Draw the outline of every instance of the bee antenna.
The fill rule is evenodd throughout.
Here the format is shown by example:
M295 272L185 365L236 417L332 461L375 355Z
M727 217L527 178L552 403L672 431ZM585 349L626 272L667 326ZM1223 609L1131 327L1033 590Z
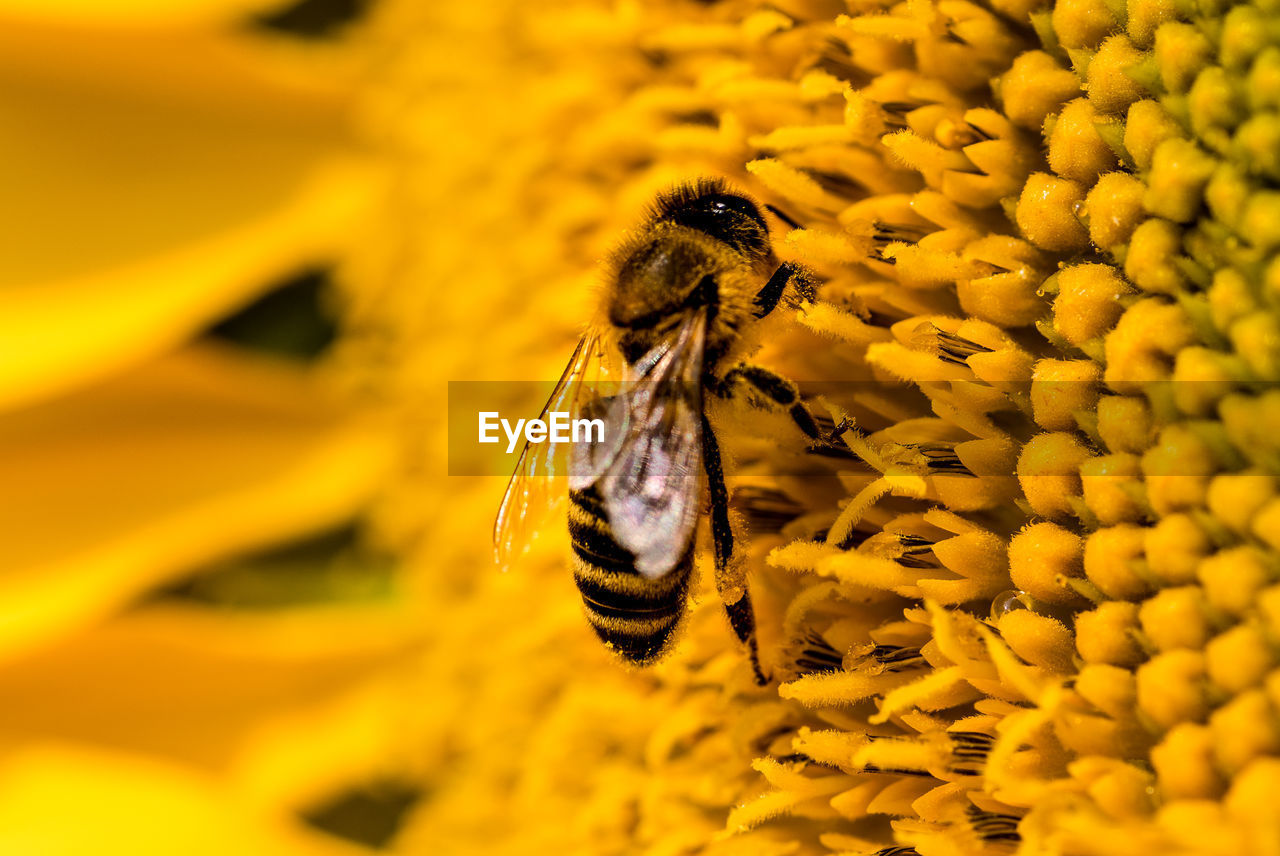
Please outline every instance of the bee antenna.
M774 205L766 204L765 208L793 229L801 229L804 227L801 224Z

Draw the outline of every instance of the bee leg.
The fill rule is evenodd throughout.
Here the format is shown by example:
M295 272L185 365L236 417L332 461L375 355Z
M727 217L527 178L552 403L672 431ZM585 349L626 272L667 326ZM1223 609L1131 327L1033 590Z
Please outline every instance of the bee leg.
M843 424L828 432L822 432L817 419L804 403L795 384L782 376L762 367L749 364L739 364L725 374L721 387L731 394L734 384L740 382L749 386L768 402L780 409L785 409L795 424L814 444L809 448L813 453L852 459L856 457L851 450L838 441L838 435L849 426Z
M789 284L793 283L802 299L811 300L814 295L814 284L811 274L803 268L790 262L783 262L757 294L754 300L755 310L754 314L758 318L763 318L772 312L778 305Z
M718 443L709 421L704 414L702 420L704 468L707 476L710 496L710 523L713 537L716 586L723 602L733 631L748 651L756 681L762 687L770 681L763 673L759 661L755 619L741 557L735 556L735 541L729 513L729 500Z

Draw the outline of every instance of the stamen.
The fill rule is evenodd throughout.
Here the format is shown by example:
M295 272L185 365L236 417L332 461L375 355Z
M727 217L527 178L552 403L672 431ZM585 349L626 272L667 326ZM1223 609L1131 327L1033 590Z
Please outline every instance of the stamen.
M801 643L801 650L795 661L800 670L800 674L808 674L840 671L843 667L843 656L816 631L810 630Z
M902 444L907 447L914 449L924 456L926 460L926 467L932 472L937 473L973 476L974 474L964 465L956 454L953 445L942 443L921 443L919 444Z

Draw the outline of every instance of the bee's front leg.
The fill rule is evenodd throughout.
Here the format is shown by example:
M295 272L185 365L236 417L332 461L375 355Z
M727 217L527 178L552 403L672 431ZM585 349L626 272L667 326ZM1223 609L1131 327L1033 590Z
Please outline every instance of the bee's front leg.
M761 669L759 661L755 617L747 584L744 561L735 552L735 539L729 512L729 500L718 443L709 421L704 413L702 417L703 449L703 462L708 481L710 500L710 524L713 538L715 573L715 582L735 634L748 651L757 683L762 686L770 682Z
M813 300L815 291L813 276L801 266L785 261L777 269L757 294L754 301L754 313L757 318L763 318L770 314L779 304L789 285L793 286L796 295L802 300Z
M724 397L732 397L742 386L746 386L767 406L786 411L801 432L813 442L810 449L813 453L850 459L856 457L849 448L839 441L839 435L848 425L837 426L827 431L821 429L818 419L803 401L795 384L786 378L760 366L743 363L731 368L721 380L718 390Z

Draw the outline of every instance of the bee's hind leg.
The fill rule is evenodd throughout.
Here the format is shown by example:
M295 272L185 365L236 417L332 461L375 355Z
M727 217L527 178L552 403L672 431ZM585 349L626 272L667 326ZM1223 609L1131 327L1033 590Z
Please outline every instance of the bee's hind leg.
M745 565L741 556L735 554L735 540L729 513L729 500L718 443L705 413L702 417L703 447L703 460L708 482L710 498L710 522L714 547L715 581L734 633L747 649L757 684L764 686L770 682L761 669L759 661L755 618L746 578Z

